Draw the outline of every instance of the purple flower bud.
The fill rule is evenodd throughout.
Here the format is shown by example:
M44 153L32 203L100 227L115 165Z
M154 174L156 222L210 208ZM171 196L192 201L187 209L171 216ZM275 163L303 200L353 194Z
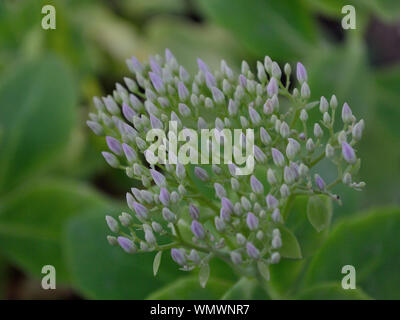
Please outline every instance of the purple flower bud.
M182 266L186 264L186 260L183 254L179 249L174 248L172 249L171 250L171 256L174 261L178 264Z
M269 209L274 209L278 206L279 202L278 201L273 195L269 194L266 197L266 203Z
M260 130L260 138L262 142L266 145L270 143L271 142L271 138L267 131L266 132L265 128L261 127Z
M235 251L232 251L230 254L231 259L234 264L237 265L242 263L242 258L241 254Z
M189 212L192 219L197 219L195 220L199 219L199 211L198 207L192 204L189 204Z
M277 78L271 78L267 86L267 91L269 96L271 97L278 93L279 88L278 87L278 83L276 79Z
M242 87L245 88L247 87L247 81L246 77L242 74L240 74L239 77L239 82Z
M152 128L155 129L163 129L163 124L157 117L152 114L150 114L150 123Z
M133 122L133 118L136 114L135 111L130 108L127 103L123 103L122 107L122 111L124 116L128 121L132 123Z
M343 141L342 144L342 153L343 157L348 163L353 164L356 162L357 158L356 158L354 150L347 142Z
M234 177L236 176L236 172L237 166L235 164L231 163L227 165L229 166L228 167L230 174Z
M159 75L153 72L149 72L149 76L151 80L154 87L158 93L161 93L165 91L165 89L163 81Z
M216 87L217 84L216 81L215 77L209 72L207 72L209 71L205 72L205 78L207 87L211 89L212 87Z
M315 174L315 182L317 186L320 190L324 190L325 188L325 183L323 179L317 174Z
M260 252L259 251L251 242L248 242L246 245L247 252L248 256L254 259L258 259L259 257Z
M234 100L230 99L228 105L228 111L231 116L237 114L238 108L237 104Z
M147 214L148 210L146 207L141 204L137 202L133 202L133 209L136 213L138 217L139 218L146 219L148 218ZM128 192L127 196L130 195ZM132 209L131 206L130 208ZM129 203L128 204L129 206Z
M307 83L305 82L304 82L301 87L301 97L305 99L308 99L310 97L311 93L310 89Z
M152 57L149 60L150 66L153 72L158 74L160 75L162 74L162 70L160 66L156 60Z
M225 188L220 184L218 183L214 183L214 187L216 194L218 198L226 197L227 196Z
M299 62L297 64L297 68L296 73L298 81L302 83L306 81L307 81L307 72L303 64Z
M271 148L272 157L275 164L276 165L282 167L284 166L285 162L284 156L283 155L279 150L275 148Z
M175 222L176 218L175 214L170 210L166 207L165 206L162 210L162 215L164 219L168 222Z
M189 96L189 92L184 83L183 82L179 82L178 85L178 92L179 98L181 101L185 101L188 97Z
M213 99L216 103L221 104L225 102L225 96L221 90L216 87L212 87L211 89L213 97Z
M203 181L207 181L209 179L209 175L208 175L207 171L199 167L195 167L194 170L194 174L195 172L196 177Z
M257 124L260 123L261 119L260 115L259 114L254 108L250 106L249 109L249 115L251 120L253 124Z
M179 103L178 108L181 115L185 117L189 116L191 113L191 111L186 104L182 103Z
M291 184L295 182L296 177L296 173L294 171L291 167L286 166L284 169L284 180L287 184Z
M276 223L280 222L281 218L280 212L279 208L275 208L273 212L271 218L272 216L272 220Z
M253 148L254 152L254 156L257 162L264 163L266 163L265 162L267 158L263 151L257 146L255 144Z
M344 123L348 123L352 121L352 116L353 118L352 112L348 104L346 103L344 103L342 110L342 119Z
M250 184L253 192L257 194L260 194L264 192L264 188L261 182L253 175L252 175L250 179Z
M203 227L197 220L193 220L191 226L191 230L195 237L199 239L204 239L205 237L205 232Z
M153 169L150 169L150 172L153 179L157 186L158 185L160 187L165 187L166 185L166 180L164 176L164 175L157 171Z
M134 71L140 73L142 72L144 67L143 66L136 57L132 56L131 60Z
M114 154L107 152L103 151L102 154L106 161L110 166L114 168L118 168L120 164L118 159L116 158Z
M214 220L215 220L215 225L216 229L220 232L223 232L225 230L226 226L226 225L223 219L217 216L216 216Z
M165 57L167 62L170 62L172 60L176 60L176 59L170 50L171 49L166 48L165 51Z
M185 178L186 174L186 172L184 166L180 163L179 162L176 166L176 174L177 178L181 180Z
M117 239L118 242L121 247L124 251L128 253L132 253L135 252L135 247L133 242L129 239L125 237L119 236Z
M132 148L128 145L124 143L122 144L122 148L127 159L129 163L131 163L137 160L137 155L134 149Z
M200 70L204 73L208 72L209 70L208 66L207 65L204 61L199 58L198 57L197 61L199 69Z
M86 122L88 126L95 134L100 136L103 135L104 131L102 126L98 123L94 121L90 121L90 120Z
M119 108L117 104L111 96L109 96L104 98L103 99L103 100L107 110L108 111L112 114L117 115L119 114Z
M170 199L170 195L167 189L165 188L161 188L160 190L160 194L159 199L161 203L165 206L168 206Z
M258 218L252 213L250 211L247 215L246 222L250 230L254 230L258 228L259 220L258 222Z
M224 197L221 200L222 209L223 207L227 212L232 213L233 209L233 205L231 201L228 198Z
M110 150L117 155L120 156L123 154L123 149L122 151L121 143L116 139L112 137L108 136L107 135L106 140L107 144Z
M231 219L231 214L229 210L223 207L220 210L220 218L224 221L230 221Z
M117 220L112 217L107 215L105 218L108 226L109 228L112 232L117 233L119 232L119 226Z

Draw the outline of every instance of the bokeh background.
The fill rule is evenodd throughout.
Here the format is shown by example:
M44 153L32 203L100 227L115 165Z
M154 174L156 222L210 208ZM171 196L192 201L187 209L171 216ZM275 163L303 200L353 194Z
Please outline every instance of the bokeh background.
M166 258L158 276L152 276L152 255L129 256L107 245L104 217L106 213L116 213L125 208L124 193L136 183L107 166L100 153L105 147L103 140L94 136L85 125L88 113L93 107L91 97L112 92L116 83L129 73L123 61L133 54L142 61L168 47L189 71L195 70L197 56L216 68L222 58L238 69L243 58L253 66L267 54L280 63L302 61L308 70L312 95L317 98L335 93L341 103L348 101L356 116L366 120L366 130L358 153L362 159L360 175L368 185L363 192L338 190L345 205L334 208L334 224L375 211L392 210L398 219L376 231L373 226L375 219L349 230L336 229L334 233L346 254L354 258L367 246L372 247L379 240L373 255L360 256L357 263L359 278L367 294L375 298L400 298L400 237L395 228L400 225L395 208L400 202L400 2L396 0L102 0L0 0L0 298L5 299L89 299L200 298L220 298L238 279L216 261L206 290L199 289L196 275L181 272ZM57 271L57 289L45 291L40 286L42 265L53 264ZM45 31L41 27L41 7L46 4L54 4L57 14L57 29ZM357 14L357 30L343 30L341 26L341 8L346 4L354 4ZM284 263L276 277L279 291L296 278L294 270L289 277L285 269L298 270ZM324 298L324 295L310 296L305 298Z

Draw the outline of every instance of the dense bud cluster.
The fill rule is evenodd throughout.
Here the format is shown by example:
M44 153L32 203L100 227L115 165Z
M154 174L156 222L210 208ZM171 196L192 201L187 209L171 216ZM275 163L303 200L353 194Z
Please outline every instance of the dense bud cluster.
M110 244L119 246L128 253L170 250L172 258L184 271L207 265L213 256L223 259L239 272L262 272L270 264L278 263L281 257L280 248L285 244L280 232L285 222L288 201L298 195L326 195L335 200L339 199L330 189L341 182L356 190L361 189L366 183L353 181L353 176L357 171L360 163L354 148L362 136L364 120L357 121L347 103L340 109L335 95L328 101L324 96L318 101L309 101L311 92L307 82L307 71L300 62L296 67L297 85L290 84L292 68L286 63L283 73L278 64L268 57L262 62L257 62L256 73L252 72L244 60L239 75L222 60L218 70L212 71L202 60L198 59L198 73L192 76L180 65L170 51L166 50L165 57L154 56L145 64L133 58L126 62L133 78L124 78L125 86L117 84L113 94L93 101L98 113L91 113L87 124L95 134L104 136L109 150L102 153L109 166L124 170L129 177L141 181L143 189L133 188L125 195L131 213L121 213L118 221L110 216L105 217L113 236L107 236ZM158 155L146 149L150 146L145 136L150 129L161 129L168 132L170 121L176 121L179 128L206 129L243 129L242 140L246 144L246 129L254 129L254 147L255 171L249 175L236 175L236 163L204 165L150 164ZM315 167L322 159L329 159L337 168L337 178L327 182L325 172L317 172ZM198 187L202 185L214 188L214 199ZM310 112L319 113L319 120L312 124Z

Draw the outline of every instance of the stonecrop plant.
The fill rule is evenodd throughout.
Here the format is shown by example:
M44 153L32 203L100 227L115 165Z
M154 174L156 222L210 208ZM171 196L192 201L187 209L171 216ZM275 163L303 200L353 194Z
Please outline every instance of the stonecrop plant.
M167 48L164 58L158 55L150 58L149 63L141 63L134 57L126 61L132 78L124 78L125 86L118 83L112 95L93 99L98 113L91 113L88 125L96 135L104 136L109 150L101 153L111 167L124 170L129 177L140 181L142 188L133 188L125 195L130 211L122 213L117 219L107 215L106 221L112 234L107 236L109 243L131 254L155 252L153 268L156 275L164 251L170 252L172 258L183 271L199 268L200 285L205 286L210 272L209 262L212 257L222 259L240 275L256 277L265 280L269 280L269 264L278 264L293 243L294 236L285 224L292 203L298 195L308 196L308 220L318 232L325 227L328 211L325 200L342 201L331 189L339 183L360 191L366 183L352 180L361 165L354 148L362 136L364 120L357 121L347 102L340 108L336 95L311 102L306 68L298 62L294 76L290 65L286 64L283 70L267 56L263 62L257 62L256 73L252 72L247 62L242 62L240 73L234 72L223 59L218 70L213 71L202 60L198 59L198 73L190 75ZM242 129L241 146L246 145L246 129L254 129L254 146L251 156L255 159L254 171L248 175L237 175L236 163L190 164L155 163L148 158L157 158L157 154L147 150L151 143L146 137L150 129L169 130L170 121L175 121L180 129L188 127L199 132L203 129ZM317 165L322 161L330 162L333 166L319 166L330 172L318 172ZM205 192L212 188L214 195ZM336 174L336 178L327 180ZM166 140L159 142L166 145Z

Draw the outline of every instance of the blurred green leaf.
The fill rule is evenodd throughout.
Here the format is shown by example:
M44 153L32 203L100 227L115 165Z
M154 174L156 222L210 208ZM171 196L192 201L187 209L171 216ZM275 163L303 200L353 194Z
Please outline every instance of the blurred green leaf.
M146 0L119 0L120 4L126 12L136 17L141 17L149 15L159 14L164 13L183 13L185 5L184 0L154 0L150 1Z
M221 298L223 300L257 300L255 299L264 300L269 300L269 298L263 289L259 286L259 281L255 279L250 279L244 277L239 280L230 288L224 294Z
M143 299L151 293L184 274L172 260L169 255L163 255L163 261L155 278L152 268L154 253L146 253L129 255L120 248L110 246L105 238L109 232L104 217L109 212L101 211L96 214L89 214L72 219L68 226L66 234L66 253L68 265L76 288L88 298L97 299ZM196 280L199 288L198 280Z
M302 271L305 265L305 259L297 260L282 259L278 264L273 264L269 266L270 272L270 287L283 297L289 296L296 287L298 281L302 280Z
M295 298L301 300L362 300L371 299L362 290L358 289L354 289L344 290L339 284L335 283L326 283L322 284L319 284L303 291L298 294Z
M324 197L316 195L309 198L307 205L307 216L309 221L315 229L319 232L329 227L331 220L332 214L332 210L331 201L328 197Z
M228 29L237 37L242 41L245 46L258 56L270 55L273 59L291 59L306 55L311 47L316 43L316 29L312 15L302 1L298 0L252 0L248 1L236 0L202 0L197 2L208 17L222 26Z
M400 65L399 65L382 70L380 70L376 73L377 91L377 103L376 110L377 114L389 131L398 139L400 139L400 130L398 124L400 117L400 92L399 88L400 84Z
M399 20L400 16L400 3L399 1L387 0L372 0L371 3L371 8L375 9L374 12L378 14L380 17L387 21L392 22L396 22Z
M289 229L293 231L297 238L299 242L301 249L302 255L305 257L311 256L322 244L325 240L328 233L328 228L320 232L319 232L312 226L308 220L307 208L309 196L297 196L289 212L288 218L286 220L286 225ZM323 199L328 209L329 216L333 215L332 214L332 205L330 199Z
M209 279L210 273L210 267L208 263L206 263L200 266L199 275L199 282L202 288L205 288Z
M225 59L229 65L237 64L241 56L241 50L234 38L226 31L211 24L196 24L180 18L174 17L159 17L151 20L145 30L145 38L152 49L152 54L157 53L163 53L165 48L169 48L174 54L178 60L189 72L193 72L197 71L197 64L196 59L199 57L207 63L213 68L219 67L220 59Z
M341 272L343 266L348 265L354 266L356 270L356 287L362 289L369 295L378 299L398 299L400 295L398 288L400 284L400 278L398 270L400 263L400 258L399 254L400 244L396 239L400 225L400 209L395 208L391 209L377 209L364 216L344 220L334 229L321 249L315 256L312 261L306 277L306 284L310 286L323 282L341 282L344 276Z
M217 299L233 284L227 281L216 278L209 278L206 288L201 288L197 277L185 277L177 280L154 292L147 297L147 299L152 300L202 300Z
M290 230L283 226L282 225L279 229L281 233L282 242L282 246L279 251L282 257L287 258L294 259L298 259L302 258L302 254L300 246L296 237Z
M54 266L57 271L57 281L64 282L69 282L69 274L63 256L64 252L61 245L62 231L65 224L71 217L93 209L103 210L109 204L104 198L86 186L68 181L56 180L48 180L30 184L23 188L16 190L6 198L2 199L0 207L0 250L2 254L26 272L37 278L41 276L41 270L43 266L49 264Z
M76 116L75 106L77 101L76 90L73 78L67 66L54 56L48 55L35 62L22 62L10 67L0 80L0 125L3 131L2 139L0 143L0 191L9 190L20 182L25 181L47 167L51 167L53 161L60 158L61 152L67 144Z
M341 107L344 102L348 102L353 111L354 115L358 118L365 118L372 117L375 103L375 89L372 77L368 65L365 48L360 42L356 40L342 47L328 47L315 51L309 55L308 60L306 64L309 76L309 84L311 89L312 99L319 100L322 95L329 99L333 93L337 96L339 103L337 113L341 112ZM317 107L314 109L314 114L310 114L311 121L320 120L321 116Z

